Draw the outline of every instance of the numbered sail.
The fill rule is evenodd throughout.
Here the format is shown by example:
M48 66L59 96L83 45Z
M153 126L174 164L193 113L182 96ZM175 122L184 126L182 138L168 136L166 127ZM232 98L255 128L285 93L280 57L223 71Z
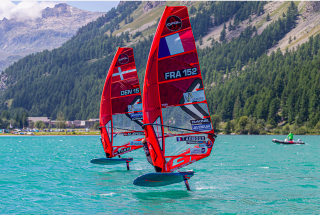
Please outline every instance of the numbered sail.
M142 147L141 141L141 137L137 139L137 137L143 135L143 131L141 127L142 123L142 113L141 92L134 57L133 48L119 48L109 69L105 83L102 95L100 109L100 128L102 144L107 158L112 158ZM126 144L120 144L116 140L120 134L126 137L121 140L125 140Z
M210 118L196 47L194 38L190 23L187 7L181 6L175 7L166 7L158 26L149 55L144 82L143 105L143 113L146 135L151 158L154 166L157 172L172 172L206 157L210 155L214 141L214 132Z

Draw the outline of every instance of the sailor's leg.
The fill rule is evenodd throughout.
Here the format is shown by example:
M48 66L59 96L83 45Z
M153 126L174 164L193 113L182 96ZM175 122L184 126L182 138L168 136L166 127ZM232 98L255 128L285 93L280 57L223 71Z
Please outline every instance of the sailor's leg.
M127 169L128 170L130 170L129 165L129 161L126 161Z
M187 189L189 192L191 190L189 185L188 180L189 178L185 176L183 176L184 181Z

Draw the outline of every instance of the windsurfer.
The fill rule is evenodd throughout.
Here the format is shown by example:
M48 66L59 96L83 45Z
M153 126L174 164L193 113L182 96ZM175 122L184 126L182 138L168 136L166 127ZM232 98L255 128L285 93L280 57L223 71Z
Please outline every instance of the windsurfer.
M291 130L287 137L288 140L289 138L289 141L293 141L293 135Z

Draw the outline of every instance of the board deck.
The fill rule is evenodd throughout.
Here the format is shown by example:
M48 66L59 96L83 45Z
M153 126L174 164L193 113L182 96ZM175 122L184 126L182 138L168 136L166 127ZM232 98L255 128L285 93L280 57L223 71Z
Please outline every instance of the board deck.
M191 178L194 174L193 170L189 172L185 172L167 173L150 173L142 175L138 177L134 180L133 184L137 186L154 187L164 186L182 182L184 181L184 177Z
M90 162L94 164L105 165L113 165L126 163L127 161L129 162L133 161L133 158L95 158L97 159L92 159Z

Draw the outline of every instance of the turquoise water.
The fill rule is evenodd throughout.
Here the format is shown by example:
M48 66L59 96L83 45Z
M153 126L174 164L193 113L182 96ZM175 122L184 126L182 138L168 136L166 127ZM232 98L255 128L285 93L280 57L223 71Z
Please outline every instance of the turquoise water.
M219 136L216 141L211 156L185 168L189 170L193 169L196 173L189 182L193 191L187 192L183 183L159 188L147 188L137 187L132 184L133 180L140 175L154 171L153 167L147 162L141 149L129 154L136 159L131 164L131 171L127 171L125 165L109 166L94 165L88 162L93 158L103 157L103 150L98 136L71 136L25 137L18 136L14 137L0 137L0 214L16 213L69 214L88 214L111 213L132 214L203 213L207 214L218 213L268 214L273 213L291 214L295 213L304 214L320 214L320 160L319 156L320 148L320 136L294 136L305 141L307 145L278 145L271 142L273 138L282 139L286 136Z

